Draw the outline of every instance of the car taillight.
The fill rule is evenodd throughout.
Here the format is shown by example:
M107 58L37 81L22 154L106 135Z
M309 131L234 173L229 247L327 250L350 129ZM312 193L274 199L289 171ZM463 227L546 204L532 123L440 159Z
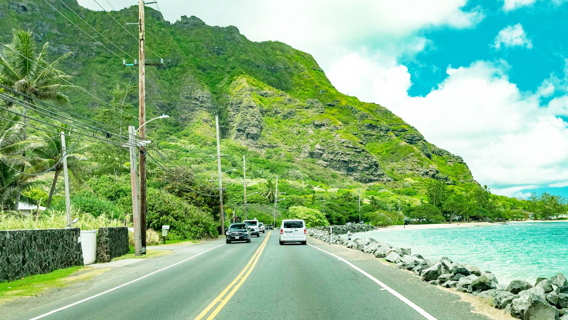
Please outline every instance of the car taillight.
M280 233L282 236L283 232L283 229L281 227L281 231Z
M304 229L304 234L306 234L306 229Z

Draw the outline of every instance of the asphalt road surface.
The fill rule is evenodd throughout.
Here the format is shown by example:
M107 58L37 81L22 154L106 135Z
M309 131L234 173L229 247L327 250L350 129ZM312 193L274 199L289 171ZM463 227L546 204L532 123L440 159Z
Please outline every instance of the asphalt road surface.
M489 319L484 316L471 312L471 306L455 295L425 283L404 271L383 264L368 254L338 246L332 246L309 238L308 245L278 245L278 230L259 238L253 237L251 243L225 244L223 239L182 247L169 256L146 260L115 270L96 278L83 288L63 289L60 293L19 303L19 308L0 309L1 319L296 319L386 319L390 320L437 319Z

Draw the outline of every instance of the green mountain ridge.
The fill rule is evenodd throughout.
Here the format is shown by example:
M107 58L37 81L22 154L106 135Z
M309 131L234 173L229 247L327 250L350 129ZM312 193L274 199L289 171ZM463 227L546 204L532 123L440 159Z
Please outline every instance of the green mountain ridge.
M277 175L292 182L307 179L330 188L351 187L363 184L371 184L369 188L405 188L418 182L434 179L451 184L477 184L463 159L426 141L419 131L384 107L373 103L367 103L337 91L312 56L280 42L251 42L235 26L223 27L209 26L196 17L183 16L174 23L166 22L159 12L146 7L146 24L147 62L156 62L163 58L165 66L147 67L147 119L164 112L172 117L166 122L155 121L148 126L149 136L203 178L215 171L215 163L207 158L214 154L215 136L215 114L220 116L223 153L229 153L223 160L223 168L240 168L243 154L251 155L250 165L259 169L250 173L251 179L269 178ZM42 0L0 1L0 41L5 44L11 41L12 29L24 29L32 31L38 43L50 42L50 54L55 57L68 52L74 52L60 67L73 77L70 81L112 104L114 109L77 89L70 92L71 110L112 126L124 134L128 125L137 125L137 68L123 66L122 58L131 64L137 56L137 26L127 26L129 33L116 23L137 21L138 9L133 7L116 12L92 11L81 7L75 0L48 1L60 14ZM123 172L128 172L123 165L127 156L115 161ZM121 99L116 98L124 89L128 93ZM237 180L240 171L231 176Z

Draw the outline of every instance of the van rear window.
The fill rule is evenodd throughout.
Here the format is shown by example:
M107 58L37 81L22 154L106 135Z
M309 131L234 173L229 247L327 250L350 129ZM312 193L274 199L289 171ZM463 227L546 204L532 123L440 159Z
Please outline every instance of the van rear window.
M284 228L303 228L303 224L302 221L287 221L289 222L284 222Z

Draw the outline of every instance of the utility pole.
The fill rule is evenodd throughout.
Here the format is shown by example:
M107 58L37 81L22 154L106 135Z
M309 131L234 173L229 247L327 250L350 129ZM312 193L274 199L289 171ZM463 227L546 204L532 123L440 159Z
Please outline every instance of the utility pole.
M146 136L145 119L145 39L145 31L144 2L143 0L139 0L139 127L139 134L140 140L145 140ZM140 160L139 164L140 168L140 201L139 212L140 210L141 240L142 246L141 250L142 254L146 254L146 213L147 209L146 196L146 150L144 146L140 146Z
M243 178L244 196L244 208L245 220L249 219L248 218L247 202L246 189L246 159L244 154L243 157Z
M219 183L220 205L220 210L221 230L221 234L224 235L225 234L224 225L224 219L223 200L222 179L221 163L220 146L219 130L218 115L216 115L216 129L217 147L218 169Z
M359 198L358 202L359 212L359 223L361 223L361 190L359 187Z
M65 134L62 130L61 135L62 150L63 160L64 173L65 191L66 212L67 216L67 228L71 228L72 224L71 220L70 203L69 184L69 180L67 164L67 157L65 137Z
M273 219L273 226L275 226L275 217L277 208L278 194L278 176L276 176L276 181L275 198L274 206Z
M131 180L132 199L133 213L134 233L135 255L137 257L141 256L142 252L141 229L139 205L138 188L137 164L136 155L137 151L136 147L135 132L135 126L129 126L129 140L130 158Z

